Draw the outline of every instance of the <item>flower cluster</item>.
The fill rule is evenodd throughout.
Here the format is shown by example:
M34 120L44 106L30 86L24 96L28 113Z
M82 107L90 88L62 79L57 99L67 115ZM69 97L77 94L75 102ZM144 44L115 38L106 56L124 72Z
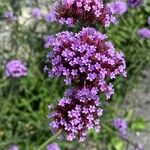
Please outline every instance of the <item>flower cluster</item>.
M63 77L65 84L71 84L73 81L80 85L86 85L97 92L101 92L105 94L108 99L114 92L112 83L107 84L106 79L114 79L118 75L122 75L126 77L124 56L123 53L115 51L113 44L107 40L107 36L96 31L95 29L86 27L88 28L83 28L80 32L74 35L73 33L68 31L59 33L54 37L48 36L45 41L47 41L45 44L46 47L52 47L53 49L47 56L47 64L45 70L48 74L51 77L55 76L59 77Z
M60 150L60 149L57 143L51 143L53 144L49 144L46 146L46 150Z
M11 60L13 61L9 61L6 65L5 72L7 77L17 77L26 76L27 74L27 68L23 65L25 64L21 64L23 63L19 60Z
M128 6L134 8L140 6L143 2L143 0L128 0L127 2Z
M148 39L150 39L150 29L146 28L142 28L138 30L138 35L143 38Z
M97 107L100 105L99 97L90 89L86 87L82 87L80 88L73 88L66 90L63 98L59 100L58 104L59 105L54 108L54 112L48 115L52 120L50 123L50 128L54 131L61 129L66 133L66 139L70 141L74 140L75 138L79 138L79 141L84 141L86 137L86 133L87 129L95 129L98 133L100 129L99 119L98 119L102 114L103 110Z
M42 16L41 11L39 8L33 8L32 11L32 16L37 19L41 19Z
M120 15L124 14L127 10L128 9L127 4L127 3L123 1L118 0L110 3L110 7L112 8L112 12L115 14Z
M107 36L101 33L90 27L85 27L87 28L82 28L82 30L75 34L73 32L65 31L58 33L54 36L48 35L44 37L44 48L53 48L47 55L46 64L44 70L48 75L50 77L62 77L66 85L72 84L73 86L65 91L63 98L59 100L57 105L54 107L49 106L49 109L53 112L48 115L50 122L50 127L53 132L61 130L63 134L64 132L67 140L71 141L77 138L80 141L84 141L86 137L87 131L89 129L95 129L98 133L100 129L99 118L102 115L103 111L100 107L99 93L103 93L108 100L114 92L113 86L110 79L113 79L118 75L126 76L125 66L126 67L123 53L116 51L112 43L107 40ZM85 25L91 25L97 23L108 27L110 23L115 21L113 14L118 13L124 13L118 10L118 12L114 10L111 4L104 5L102 0L60 0L58 3L58 1L54 4L53 9L49 14L45 16L45 19L50 22L56 21L62 24L67 24L68 26L72 26L76 24ZM126 12L125 7L119 6L122 11ZM120 133L124 131L120 129Z
M115 18L112 13L110 8L106 5L102 3L104 2L101 0L60 0L55 3L53 7L53 10L48 13L45 17L46 20L50 22L56 21L62 24L67 24L68 26L72 26L78 23L80 24L89 25L97 23L102 25L105 26L109 26L110 23L115 21Z
M3 15L4 19L6 19L12 21L16 21L17 19L17 18L13 13L12 11L6 11L6 13L5 11Z
M120 131L119 132L119 133L122 138L124 138L126 135L127 124L126 120L119 118L114 118L113 122L113 126Z

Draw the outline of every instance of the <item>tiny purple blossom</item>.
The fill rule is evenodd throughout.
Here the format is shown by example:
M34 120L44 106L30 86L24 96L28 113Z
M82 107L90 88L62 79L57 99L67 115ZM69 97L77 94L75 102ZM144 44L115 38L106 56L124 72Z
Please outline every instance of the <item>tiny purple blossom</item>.
M53 12L49 12L48 14L44 16L45 20L45 21L50 22L56 21L56 17L54 13Z
M134 147L135 149L133 150L144 150L142 145L139 143L135 143Z
M53 41L53 37L50 35L45 35L43 38L44 42L44 46L45 48L49 48L51 45ZM49 53L48 56L49 58L49 54L51 54L53 53ZM52 56L53 55L51 55L51 56Z
M134 8L140 6L143 2L143 0L128 0L127 2L128 6Z
M17 145L13 145L11 146L6 150L19 150L18 146Z
M60 150L60 149L57 143L50 143L52 144L48 144L46 147L46 150Z
M33 8L32 11L32 16L36 18L37 19L41 19L42 13L41 15L41 10L38 8Z
M118 129L120 136L124 138L126 135L127 124L126 120L119 118L114 118L113 122L113 126L117 129Z
M3 17L8 20L12 21L16 21L17 19L17 18L12 11L7 11L3 13Z
M127 3L123 1L119 0L117 0L115 1L110 3L110 5L114 14L123 15L127 10Z
M24 64L21 64L23 63L19 60L12 60L10 61L6 64L5 73L7 77L17 77L26 76L27 74L27 69Z
M139 29L137 33L138 33L139 36L146 39L150 39L150 29L146 28L142 28L140 29Z

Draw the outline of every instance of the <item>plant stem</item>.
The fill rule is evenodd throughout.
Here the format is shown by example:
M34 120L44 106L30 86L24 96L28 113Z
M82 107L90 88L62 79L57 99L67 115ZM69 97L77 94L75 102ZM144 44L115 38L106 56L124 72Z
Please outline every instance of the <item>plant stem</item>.
M54 139L60 134L62 130L58 130L55 135L54 135L43 143L37 150L41 150Z

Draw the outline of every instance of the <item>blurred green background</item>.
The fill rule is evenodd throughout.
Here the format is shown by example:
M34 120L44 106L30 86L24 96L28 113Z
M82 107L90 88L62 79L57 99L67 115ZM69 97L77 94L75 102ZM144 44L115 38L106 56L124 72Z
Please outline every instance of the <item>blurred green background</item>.
M34 7L40 7L45 12L47 12L51 5L51 1L33 0L0 0L0 69L0 150L5 150L10 144L17 144L21 150L35 150L43 143L52 136L52 134L48 126L48 121L46 116L48 112L47 106L52 103L56 103L57 101L62 95L66 87L64 85L61 79L50 79L43 73L43 69L46 53L49 51L44 49L43 44L43 36L47 34L53 34L66 29L67 28L54 24L50 24L41 20L37 21L31 17L31 9ZM129 123L129 130L142 130L146 127L144 119L132 121L133 113L132 109L124 111L120 110L120 105L124 104L124 99L127 92L137 86L137 81L142 69L146 66L150 65L150 40L145 40L137 36L137 30L142 27L148 27L147 19L150 14L150 1L146 0L142 6L136 9L130 9L122 16L118 18L118 22L116 25L112 25L106 29L99 28L99 30L108 35L110 41L112 41L117 50L121 50L125 55L127 66L128 77L126 78L117 77L114 83L116 92L110 101L103 101L102 107L104 108L105 112L101 119L102 129L100 133L98 134L91 130L89 133L88 139L85 143L71 142L56 139L53 141L58 143L62 150L74 150L79 149L94 150L124 150L126 147L126 142L122 141L118 136L111 125L111 121L116 115L118 116L125 117ZM4 72L6 62L15 58L17 58L25 62L28 69L28 76L18 79L6 78ZM7 10L13 10L16 16L20 16L17 22L13 23L5 22L2 18L2 13Z

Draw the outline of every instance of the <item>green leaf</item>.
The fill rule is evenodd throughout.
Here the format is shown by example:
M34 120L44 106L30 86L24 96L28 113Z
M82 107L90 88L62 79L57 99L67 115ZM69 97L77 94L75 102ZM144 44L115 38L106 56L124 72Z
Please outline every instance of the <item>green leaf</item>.
M135 131L144 130L146 128L147 124L147 122L143 119L145 118L138 118L132 122L131 125L131 130Z
M133 114L133 110L129 110L126 114L125 118L128 122L129 121L132 119Z
M112 149L117 150L124 150L124 146L125 148L124 143L119 137L113 137L111 141L111 143L112 147L111 145ZM110 145L109 146L110 148Z

